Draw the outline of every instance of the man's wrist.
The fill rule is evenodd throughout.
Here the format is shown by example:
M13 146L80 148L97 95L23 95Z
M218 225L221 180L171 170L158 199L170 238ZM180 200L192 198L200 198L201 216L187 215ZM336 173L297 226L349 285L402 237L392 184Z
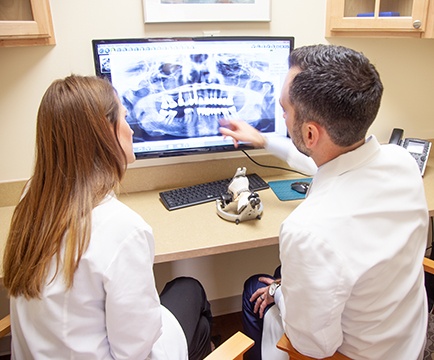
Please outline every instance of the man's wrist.
M277 280L276 280L271 284L270 284L268 292L270 296L274 298L275 293L277 290L281 285L281 280L279 279Z
M268 140L266 136L260 133L259 134L258 148L265 148L267 145Z

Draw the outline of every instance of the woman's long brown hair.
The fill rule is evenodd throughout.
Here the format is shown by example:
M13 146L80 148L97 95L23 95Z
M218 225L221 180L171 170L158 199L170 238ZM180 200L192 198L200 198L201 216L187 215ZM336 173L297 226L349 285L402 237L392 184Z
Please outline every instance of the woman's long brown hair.
M22 198L14 212L4 254L3 264L4 284L11 296L24 296L28 298L39 298L44 284L52 280L47 278L51 262L56 261L55 276L62 269L67 289L73 285L74 273L84 252L88 248L90 237L92 209L111 191L119 185L126 168L126 157L117 138L119 111L119 102L116 94L109 82L95 77L72 76L53 82L42 98L37 117L36 150L35 169Z

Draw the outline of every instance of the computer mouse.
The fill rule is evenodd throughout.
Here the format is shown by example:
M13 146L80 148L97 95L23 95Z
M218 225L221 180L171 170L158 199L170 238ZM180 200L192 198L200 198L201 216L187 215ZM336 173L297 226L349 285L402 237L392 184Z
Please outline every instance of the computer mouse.
M291 188L295 191L302 194L306 194L306 193L308 189L310 184L307 182L295 182L291 184Z

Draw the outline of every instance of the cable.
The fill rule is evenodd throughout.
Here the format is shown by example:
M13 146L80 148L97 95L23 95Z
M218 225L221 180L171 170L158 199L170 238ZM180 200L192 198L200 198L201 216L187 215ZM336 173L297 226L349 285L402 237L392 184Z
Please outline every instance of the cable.
M430 217L431 223L431 245L426 248L426 252L429 252L427 251L431 250L429 256L430 259L434 260L434 252L432 251L434 243L434 217L432 216Z
M431 248L433 247L434 241L434 216L431 216ZM431 259L433 258L431 257L430 257Z
M293 169L281 167L279 166L267 165L261 164L259 163L250 156L245 150L241 150L253 163L261 167L278 169L291 172L297 173L303 176L310 177L312 176L310 175L308 175L299 171Z

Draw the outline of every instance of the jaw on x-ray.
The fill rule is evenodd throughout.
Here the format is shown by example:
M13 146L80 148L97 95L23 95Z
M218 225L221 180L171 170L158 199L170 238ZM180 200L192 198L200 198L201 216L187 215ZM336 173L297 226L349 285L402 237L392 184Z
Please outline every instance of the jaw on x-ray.
M275 91L272 81L268 62L256 59L254 55L214 54L200 54L183 54L164 56L164 60L157 60L137 58L134 63L125 64L123 74L113 74L118 90L123 89L119 94L129 114L127 119L135 133L135 141L160 140L168 138L201 137L219 135L219 120L223 118L237 118L247 122L261 131L275 131Z

